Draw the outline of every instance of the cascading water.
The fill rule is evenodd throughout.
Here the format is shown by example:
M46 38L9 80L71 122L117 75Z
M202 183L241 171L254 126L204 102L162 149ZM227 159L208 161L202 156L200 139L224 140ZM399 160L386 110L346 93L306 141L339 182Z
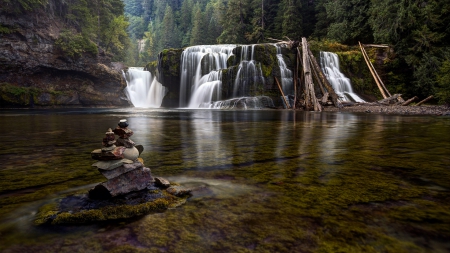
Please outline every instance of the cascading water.
M220 99L220 93L221 77L220 73L221 69L225 69L227 65L227 60L230 55L232 55L232 50L236 47L233 45L212 45L210 46L193 46L184 50L181 57L181 72L180 95L180 106L183 107L187 106L191 108L198 108L200 104L211 101L215 91L216 99Z
M127 83L127 86L125 90L125 93L129 100L135 107L148 108L159 108L166 93L165 87L154 78L149 71L144 71L143 68L138 68L134 67L128 69L124 76Z
M343 73L340 72L339 65L339 59L337 54L329 52L320 52L320 61L322 70L335 91L339 98L343 101L366 102L353 92L351 84L350 79L346 77Z
M241 58L240 56L241 61L238 67L237 73L233 89L233 97L244 96L249 93L252 85L254 86L259 83L262 83L264 86L264 78L262 72L261 67L254 59L254 51L255 45L241 46Z
M283 58L283 56L281 52L281 45L277 44L275 44L275 45L277 52L277 57L280 70L282 87L283 92L285 95L292 94L294 93L293 86L293 78L292 71L288 69L286 64Z

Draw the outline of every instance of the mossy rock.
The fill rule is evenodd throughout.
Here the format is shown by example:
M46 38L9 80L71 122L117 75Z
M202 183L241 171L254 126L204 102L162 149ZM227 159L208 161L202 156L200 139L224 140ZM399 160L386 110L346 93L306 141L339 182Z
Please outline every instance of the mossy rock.
M34 221L35 225L52 224L52 225L69 224L81 224L111 220L128 219L153 213L162 212L169 208L173 208L183 204L190 195L179 197L173 195L164 190L154 189L152 190L145 190L106 200L93 200L88 198L86 194L69 196L65 198L41 206L35 217Z
M159 70L161 71L163 75L170 76L178 77L180 73L181 53L182 55L183 49L165 49L160 53L159 57L160 65L161 69Z

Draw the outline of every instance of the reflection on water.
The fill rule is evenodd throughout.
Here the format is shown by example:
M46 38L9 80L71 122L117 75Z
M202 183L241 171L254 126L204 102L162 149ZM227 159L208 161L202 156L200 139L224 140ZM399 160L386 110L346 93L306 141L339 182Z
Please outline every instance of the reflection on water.
M3 147L0 151L0 251L11 252L118 251L183 252L333 252L337 251L370 252L447 252L449 248L450 202L450 119L443 117L392 116L367 114L298 112L270 110L241 111L138 109L126 109L4 110L0 114ZM194 196L184 205L160 214L149 215L136 220L78 227L36 228L32 225L33 214L45 201L74 192L82 192L104 179L91 165L90 152L100 146L105 130L115 127L122 117L127 119L134 134L131 139L144 146L143 159L154 175L167 177L171 180L197 189Z

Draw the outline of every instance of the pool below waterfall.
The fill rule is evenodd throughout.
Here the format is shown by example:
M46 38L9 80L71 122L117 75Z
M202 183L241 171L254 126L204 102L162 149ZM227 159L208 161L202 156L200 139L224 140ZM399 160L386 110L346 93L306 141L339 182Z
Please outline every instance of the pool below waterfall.
M0 252L450 252L450 118L433 116L401 116L374 114L310 112L271 110L220 110L148 109L129 108L117 109L1 110L0 115L2 138L0 153ZM203 186L205 190L193 195L185 204L162 212L138 217L134 219L74 226L34 226L34 215L41 206L59 197L87 191L105 178L91 164L95 162L90 156L91 151L100 147L106 129L115 127L119 119L126 119L134 133L132 140L144 147L142 158L153 174L187 186Z

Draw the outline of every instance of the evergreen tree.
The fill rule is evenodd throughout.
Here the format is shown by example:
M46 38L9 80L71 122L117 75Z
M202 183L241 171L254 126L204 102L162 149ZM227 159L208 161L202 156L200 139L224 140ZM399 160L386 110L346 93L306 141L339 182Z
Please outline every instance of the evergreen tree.
M226 17L223 21L222 25L224 30L218 39L219 43L245 44L247 41L244 34L251 32L251 28L249 18L249 5L247 1L243 0L229 0L226 10Z
M329 38L345 44L356 44L360 41L372 41L372 33L368 21L368 13L370 5L370 1L364 0L338 0L334 1L329 1L324 4L328 19L331 21L327 31L327 37Z
M279 20L281 28L282 34L284 36L286 36L293 40L300 40L302 33L302 27L301 8L301 4L300 0L283 0L280 2L279 13Z
M206 28L205 30L205 25L204 16L201 10L199 3L196 3L193 9L192 31L191 33L190 40L190 45L199 45L204 44L204 39Z

